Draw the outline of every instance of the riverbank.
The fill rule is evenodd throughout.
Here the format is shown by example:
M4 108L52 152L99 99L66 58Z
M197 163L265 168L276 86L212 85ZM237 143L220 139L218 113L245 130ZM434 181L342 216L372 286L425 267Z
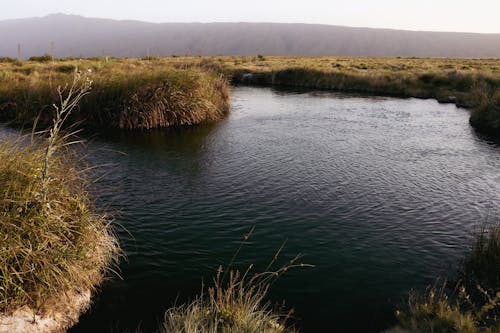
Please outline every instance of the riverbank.
M81 171L70 158L59 156L52 158L50 178L50 182L42 182L41 177L45 151L44 146L30 145L26 147L4 141L0 147L0 183L2 190L0 204L1 217L0 234L3 244L0 256L0 332L56 332L63 331L77 322L80 314L90 306L92 292L99 286L114 258L117 252L118 246L106 215L97 213L87 193L86 182L81 175Z
M500 59L377 58L329 57L269 57L265 56L245 57L173 57L164 58L126 59L107 58L53 60L49 57L38 57L22 62L4 58L0 63L0 120L9 120L19 124L30 123L43 108L41 122L50 120L50 105L54 102L53 88L68 78L76 68L92 71L96 90L81 104L79 112L75 112L75 120L84 120L87 127L100 127L128 129L147 129L172 126L192 125L219 120L229 111L228 81L237 84L276 86L328 90L386 96L403 97L431 98L471 109L470 123L479 131L492 137L500 138Z
M91 90L91 81L84 75L76 74L66 93L60 92L61 104L53 107L55 113L50 130L31 137L22 137L13 141L6 138L0 143L0 218L0 238L2 242L0 253L0 332L63 332L77 322L79 317L90 305L92 293L98 288L117 259L119 251L118 241L112 230L109 216L98 211L88 193L90 182L85 175L89 169L68 146L77 142L67 140L72 134L61 131L64 121L78 103Z
M460 107L471 108L470 124L480 132L492 137L500 139L500 59L426 59L402 58L342 58L326 57L316 58L266 57L261 56L244 60L222 61L222 66L230 75L234 84L271 85L299 88L319 89L375 95L401 97L432 98L444 103L453 103Z
M67 123L83 122L85 128L108 128L132 130L201 124L220 120L229 110L229 96L227 83L220 74L200 68L193 67L181 69L167 64L157 64L148 60L132 59L122 60L105 58L99 59L47 61L42 58L36 61L16 62L0 62L0 120L11 122L16 125L30 127L37 119L38 125L45 127L51 124L54 112L52 105L59 102L56 87L65 85L70 80L77 69L88 73L93 83L93 92L79 103Z
M402 97L431 98L443 103L453 103L460 107L471 109L470 124L480 132L496 139L500 139L500 59L393 58L337 57L269 57L260 55L253 57L225 57L197 58L193 57L177 58L167 58L169 62L177 66L188 63L203 67L214 68L224 73L233 84L241 84L316 89L394 97Z

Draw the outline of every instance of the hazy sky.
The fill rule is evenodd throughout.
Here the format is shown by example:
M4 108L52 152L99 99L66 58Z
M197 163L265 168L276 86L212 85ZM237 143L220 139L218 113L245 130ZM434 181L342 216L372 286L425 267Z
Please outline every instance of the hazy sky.
M285 0L252 0L248 1L230 0L122 0L118 1L104 0L1 0L9 4L3 4L0 13L0 19L42 16L51 13L63 13L87 16L120 19L131 19L155 22L231 22L239 21L256 22L288 22L317 23L366 27L378 27L419 30L479 32L500 33L500 0L420 0L416 1L402 0L309 0L305 1Z

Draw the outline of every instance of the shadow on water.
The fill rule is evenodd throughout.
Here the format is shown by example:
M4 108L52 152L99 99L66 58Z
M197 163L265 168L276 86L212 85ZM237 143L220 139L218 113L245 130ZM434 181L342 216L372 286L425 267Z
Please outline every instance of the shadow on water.
M109 130L100 132L93 135L94 139L106 143L114 144L118 147L123 146L129 148L140 148L153 153L156 151L166 151L197 154L203 152L205 142L217 127L217 124L208 124L186 127L161 129L157 129L148 131L131 131Z

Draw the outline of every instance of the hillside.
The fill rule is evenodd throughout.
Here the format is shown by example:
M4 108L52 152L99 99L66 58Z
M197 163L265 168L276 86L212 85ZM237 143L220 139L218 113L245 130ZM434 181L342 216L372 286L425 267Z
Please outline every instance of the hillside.
M445 32L422 32L384 29L356 28L337 26L306 24L260 23L155 23L89 18L73 15L53 14L39 18L31 18L0 21L0 56L18 57L18 44L21 44L22 58L53 52L56 57L89 57L106 55L121 57L140 57L148 55L162 56L179 55L253 55L257 54L274 55L296 55L313 56L328 55L351 56L456 57L500 57L500 34L453 33Z

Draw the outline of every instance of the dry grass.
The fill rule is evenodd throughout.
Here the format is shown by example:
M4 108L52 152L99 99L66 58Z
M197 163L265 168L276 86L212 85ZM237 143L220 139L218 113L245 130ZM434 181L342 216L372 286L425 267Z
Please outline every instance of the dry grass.
M286 321L291 313L282 313L274 308L266 300L270 284L257 280L256 276L247 280L245 275L241 276L239 272L231 272L227 284L222 283L219 270L214 287L208 288L208 295L203 294L188 304L172 308L166 312L161 332L166 333L219 333L223 332L248 333L270 333L295 332L294 328L286 328Z
M21 307L27 306L39 313L63 306L59 301L68 293L77 291L84 292L96 289L118 254L118 244L112 230L108 216L97 212L88 194L89 182L85 175L85 169L68 145L67 136L60 131L63 123L74 107L90 88L88 81L76 75L73 84L66 89L59 89L61 104L55 110L57 116L53 125L47 133L48 140L36 137L15 142L3 141L0 145L0 218L0 312L7 313L12 312Z
M87 182L74 164L74 158L67 154L54 156L51 163L51 180L45 190L41 178L45 147L36 145L21 146L14 143L2 142L0 149L0 197L0 237L2 244L0 251L0 311L12 310L19 306L27 305L38 310L48 301L73 288L92 289L98 285L103 275L103 270L110 264L117 249L117 245L106 216L96 213L86 189Z
M93 93L85 98L69 120L72 123L83 120L86 128L97 127L132 129L147 129L160 127L190 125L219 120L229 111L229 96L227 83L220 74L198 67L177 68L165 62L138 59L122 60L104 58L83 60L7 62L0 63L0 120L7 120L19 125L31 126L35 118L40 115L38 124L46 126L51 124L53 113L52 104L57 101L56 87L70 80L76 68L91 72L94 85Z
M481 303L474 303L471 296L464 286L450 291L449 285L445 283L440 287L431 287L422 294L415 293L410 295L406 310L396 313L400 327L413 332L430 333L477 333L481 332L486 333L500 332L500 324L494 312L500 308L500 293L495 295L490 296L485 290L477 289L485 296L485 302Z
M253 232L253 227L249 234L247 234L233 258L226 271L220 266L214 279L214 285L206 289L202 287L202 294L193 301L187 304L171 308L165 314L164 322L160 330L163 333L274 333L297 332L294 328L287 325L293 311L284 312L282 307L273 307L267 299L271 286L285 273L291 269L312 266L298 262L300 254L277 269L273 268L285 244L278 250L273 259L262 273L252 273L252 264L243 274L230 269L245 242Z
M75 67L92 69L95 75L96 92L92 101L84 109L88 125L130 128L146 128L190 124L220 119L228 110L227 84L221 75L235 83L289 86L404 97L434 98L443 102L450 102L473 109L471 124L483 132L495 136L500 136L500 59L439 59L417 58L307 57L278 57L256 56L252 57L182 57L131 59L100 58L79 60L30 61L22 62L9 59L0 62L0 119L17 119L19 123L34 116L26 110L38 110L50 104L51 86L67 77Z

